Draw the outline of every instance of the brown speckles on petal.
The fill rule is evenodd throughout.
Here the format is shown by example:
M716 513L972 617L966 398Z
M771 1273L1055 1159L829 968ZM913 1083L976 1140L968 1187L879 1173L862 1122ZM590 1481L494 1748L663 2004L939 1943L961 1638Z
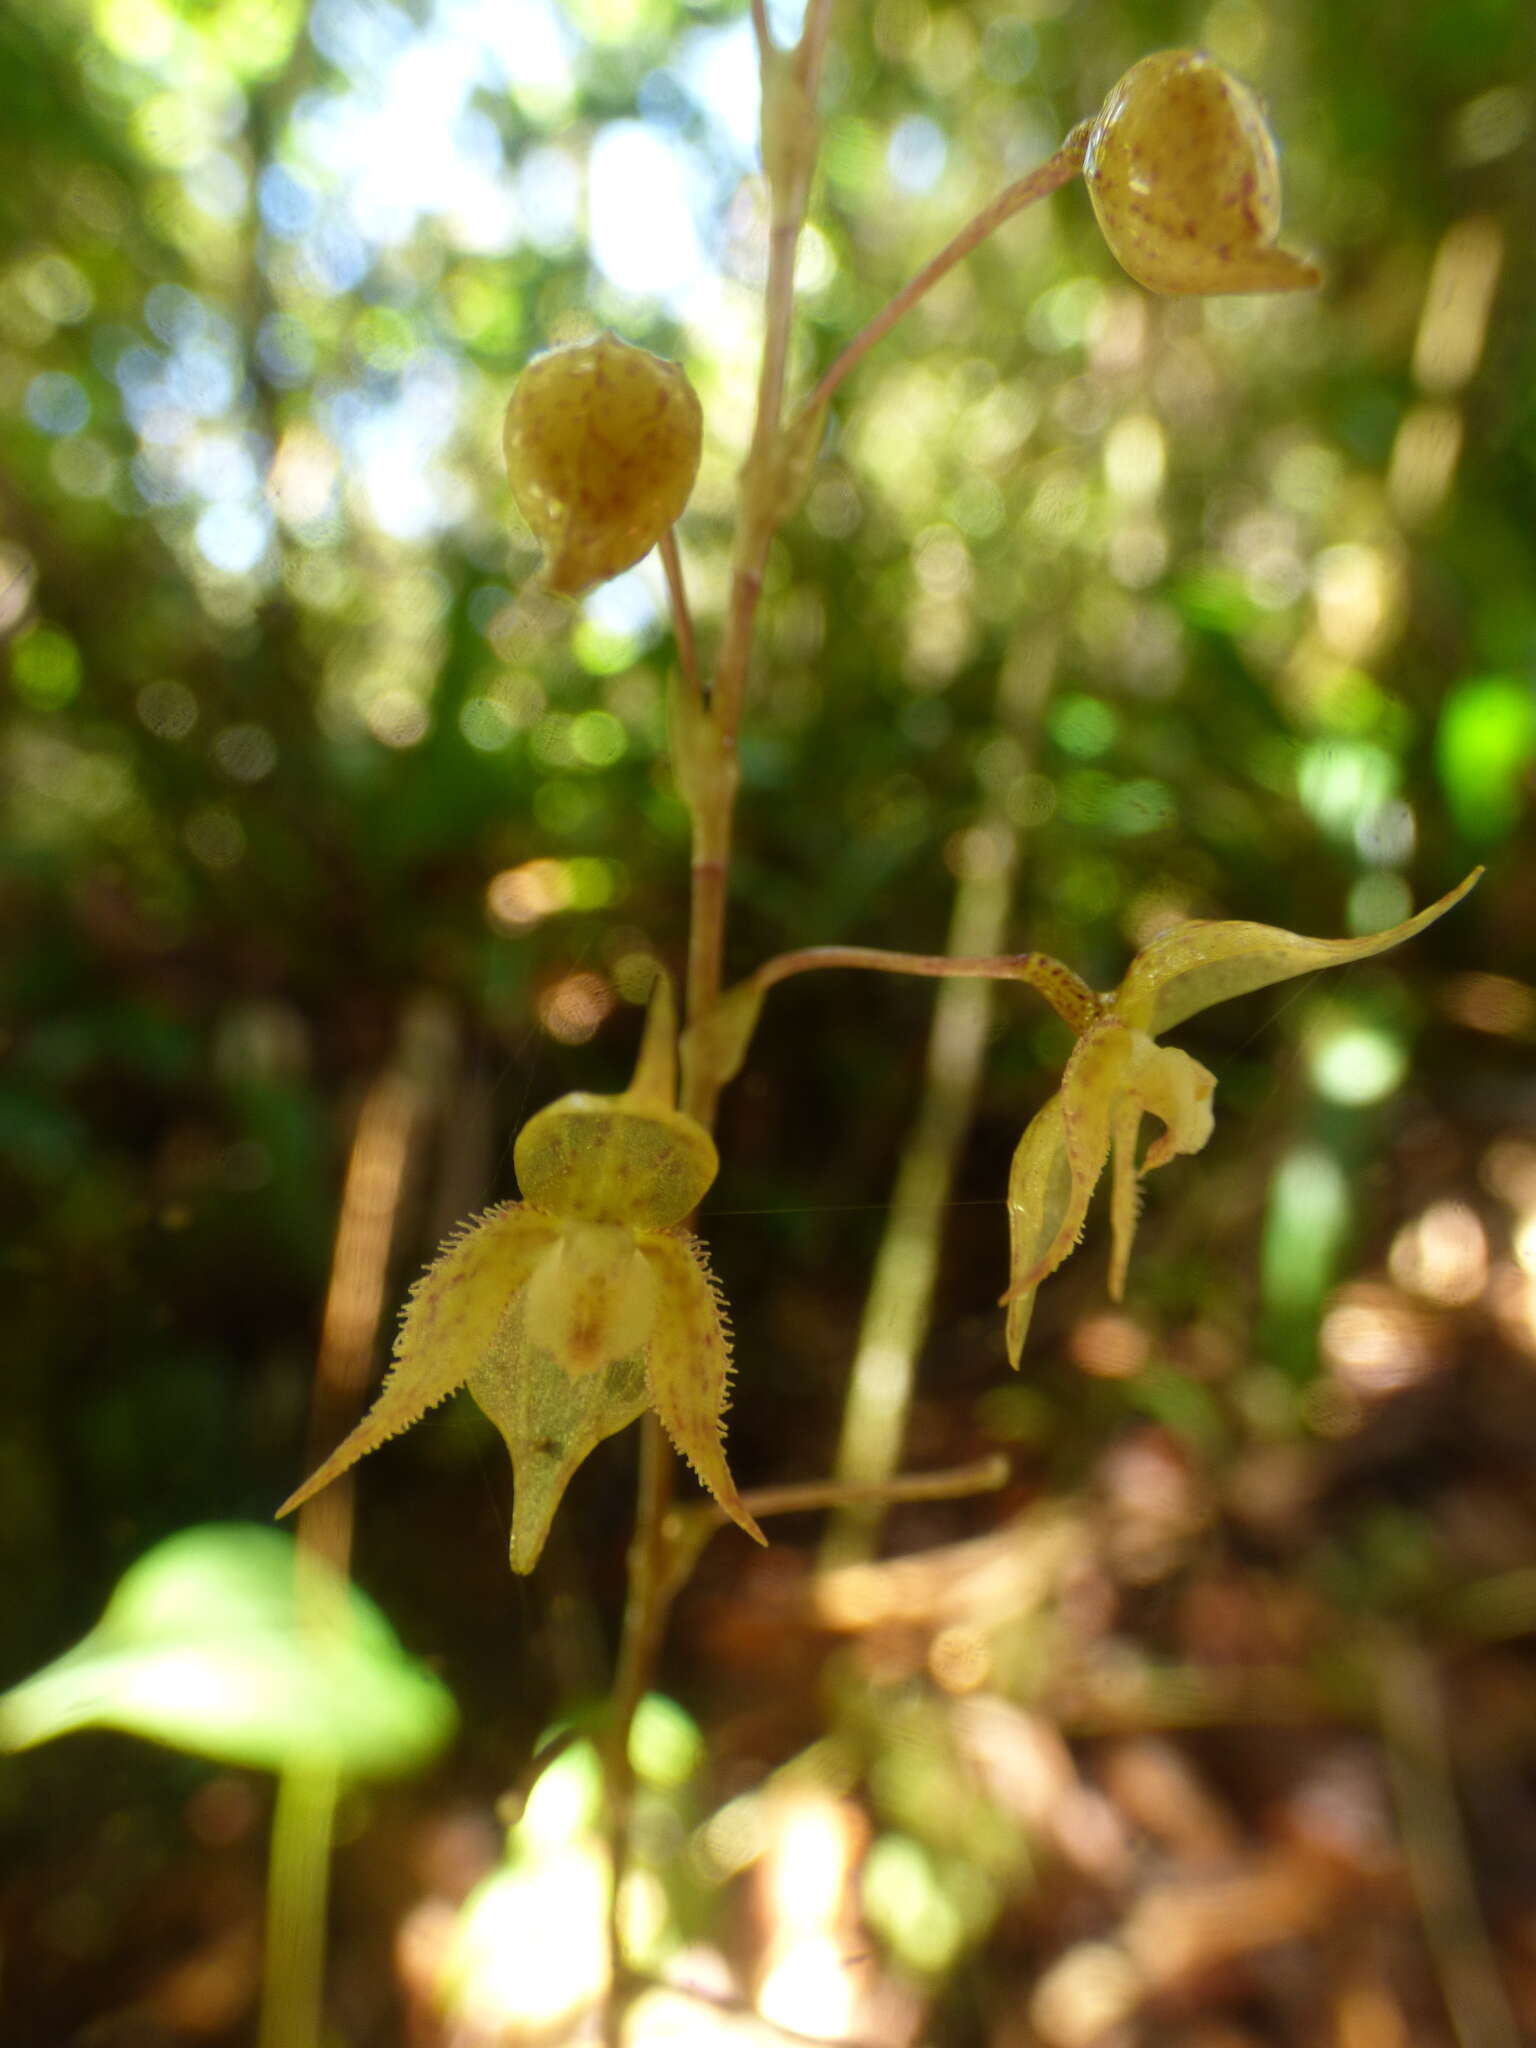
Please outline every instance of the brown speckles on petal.
M599 1442L631 1423L645 1409L647 1397L643 1367L638 1357L613 1361L598 1370L575 1378L529 1341L524 1317L516 1308L505 1320L489 1355L468 1383L471 1395L501 1433L512 1460L514 1479L510 1556L513 1570L523 1574L533 1569L570 1478Z
M639 1254L633 1232L618 1224L577 1221L568 1223L534 1265L524 1293L524 1318L529 1344L553 1357L568 1374L579 1377L643 1350L649 1335L654 1308L654 1289L649 1268Z
M681 367L608 334L536 357L524 370L508 408L504 437L509 474L519 506L546 552L545 580L551 589L572 596L638 562L678 518L691 492L701 450L702 422L698 400Z
M561 1098L531 1119L518 1136L513 1156L519 1184L527 1200L559 1220L617 1224L641 1230L664 1230L680 1222L701 1200L719 1169L715 1147L703 1127L680 1112L659 1106L645 1107L624 1098L578 1093Z
M1256 95L1205 52L1173 49L1149 56L1133 67L1112 90L1093 126L1083 171L1100 225L1114 254L1130 274L1150 290L1176 295L1299 289L1319 282L1314 265L1273 245L1280 224L1280 181L1277 155Z

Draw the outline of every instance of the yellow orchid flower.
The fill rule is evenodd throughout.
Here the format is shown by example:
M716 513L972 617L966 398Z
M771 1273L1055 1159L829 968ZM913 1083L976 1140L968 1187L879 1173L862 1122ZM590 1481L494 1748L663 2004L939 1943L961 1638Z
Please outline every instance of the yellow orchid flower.
M1069 970L1054 962L1052 986L1036 981L1078 1035L1059 1091L1028 1125L1013 1158L1009 1177L1010 1283L1004 1297L1008 1359L1017 1368L1038 1285L1066 1259L1080 1239L1091 1195L1112 1155L1110 1294L1121 1299L1138 1215L1141 1176L1179 1155L1202 1150L1212 1132L1215 1077L1190 1055L1155 1042L1161 1034L1214 1004L1317 969L1341 966L1387 951L1419 933L1455 905L1478 880L1480 868L1438 901L1400 925L1360 939L1317 940L1256 923L1190 921L1159 935L1136 957L1115 993L1098 997ZM1164 1126L1138 1166L1136 1156L1140 1125L1147 1114Z
M680 1227L715 1179L719 1157L705 1128L674 1108L676 1031L669 985L658 979L634 1080L620 1095L568 1094L534 1116L517 1137L513 1160L524 1200L493 1207L448 1241L414 1289L403 1316L390 1373L372 1410L278 1512L286 1514L463 1385L504 1436L515 1472L510 1564L520 1574L533 1569L569 1479L595 1446L653 1405L672 1439L725 1512L759 1543L766 1540L739 1498L725 1461L720 1431L731 1357L724 1307L701 1243Z

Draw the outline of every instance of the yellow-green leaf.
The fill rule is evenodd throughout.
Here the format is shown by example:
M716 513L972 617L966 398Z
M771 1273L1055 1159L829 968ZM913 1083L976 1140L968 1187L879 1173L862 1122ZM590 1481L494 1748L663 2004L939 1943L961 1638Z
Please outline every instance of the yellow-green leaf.
M452 1736L455 1704L436 1676L404 1653L380 1610L315 1557L298 1558L292 1538L273 1530L232 1523L189 1529L165 1540L132 1565L119 1582L98 1625L74 1649L0 1698L0 1746L19 1750L87 1725L113 1727L237 1765L277 1770L305 1768L359 1775L394 1775L423 1765Z

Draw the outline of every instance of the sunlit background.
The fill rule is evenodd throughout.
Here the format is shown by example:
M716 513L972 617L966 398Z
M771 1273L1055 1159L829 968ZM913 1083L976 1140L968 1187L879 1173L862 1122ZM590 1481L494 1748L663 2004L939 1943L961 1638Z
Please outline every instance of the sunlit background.
M1185 916L1249 918L1330 936L1384 928L1485 860L1480 890L1408 952L1211 1012L1181 1037L1220 1080L1211 1147L1153 1177L1126 1304L1107 1302L1102 1229L1042 1293L1020 1377L1002 1356L1006 1163L1066 1054L1065 1028L1022 992L929 1030L932 986L808 976L781 989L721 1118L723 1169L702 1222L738 1329L731 1460L744 1486L824 1475L844 1430L918 1468L1008 1451L1002 1495L899 1510L876 1538L786 1518L761 1556L726 1534L707 1550L634 1739L642 1803L618 1915L647 1989L629 2020L634 2043L812 2040L970 2048L1510 2048L1536 2032L1536 1515L1536 840L1536 327L1526 249L1536 197L1536 26L1523 0L1143 6L1128 0L885 0L835 13L821 171L799 260L794 376L803 381L1000 185L1038 162L1148 47L1200 42L1260 86L1285 154L1287 237L1327 270L1316 298L1157 301L1117 271L1076 188L1012 223L944 283L840 392L811 489L771 556L747 734L729 968L805 943L1045 948L1109 988L1138 944ZM0 1802L0 2036L114 2048L254 2040L273 1786L322 1771L341 1784L326 1999L336 2043L468 2048L595 2039L609 1884L593 1749L577 1738L520 1797L542 1731L582 1729L606 1690L631 1499L632 1434L606 1444L577 1478L535 1579L509 1579L504 1459L467 1402L444 1410L359 1475L357 1668L303 1650L285 1551L218 1524L264 1523L301 1474L312 1383L377 1372L404 1287L456 1220L512 1192L512 1134L564 1089L623 1085L653 964L685 945L687 824L665 766L666 592L650 560L568 610L528 590L537 558L500 471L500 413L528 353L605 325L685 363L705 405L705 464L678 539L702 643L715 644L753 390L766 231L749 20L704 0L15 0L0 17L0 1152L7 1400L0 1432L4 1733ZM940 1186L937 1241L890 1200ZM940 1177L930 1105L958 1131Z

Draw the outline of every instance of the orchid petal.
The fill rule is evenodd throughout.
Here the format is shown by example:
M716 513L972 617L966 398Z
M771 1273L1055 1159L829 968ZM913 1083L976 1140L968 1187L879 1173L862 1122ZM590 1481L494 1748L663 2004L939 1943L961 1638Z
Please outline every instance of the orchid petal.
M1357 939L1320 940L1255 923L1191 921L1155 937L1133 962L1113 1000L1114 1014L1123 1022L1156 1037L1212 1005L1292 977L1372 957L1407 941L1451 909L1473 886L1484 870L1478 868L1447 894L1411 918L1387 930Z
M703 1198L718 1172L718 1155L708 1132L692 1118L675 1110L640 1105L628 1095L613 1096L576 1092L558 1099L525 1123L514 1144L514 1166L522 1193L534 1205L563 1222L587 1222L658 1232L679 1224Z
M674 1111L677 1103L678 1036L675 995L670 975L658 963L651 987L641 1043L632 1080L622 1099L635 1107Z
M654 1282L631 1231L610 1223L570 1222L540 1256L529 1278L522 1303L529 1345L551 1356L567 1374L580 1375L594 1372L615 1360L642 1352L650 1334L655 1302Z
M1156 1117L1165 1127L1163 1135L1151 1144L1141 1169L1144 1174L1165 1164L1177 1154L1194 1154L1205 1147L1213 1131L1213 1096L1217 1078L1202 1064L1177 1048L1159 1046L1140 1033L1126 1087L1142 1113Z
M1002 1300L1009 1305L1029 1294L1067 1257L1081 1237L1089 1203L1109 1155L1113 1120L1134 1051L1133 1035L1117 1023L1097 1023L1082 1036L1067 1063L1060 1092L1025 1132L1010 1172L1009 1200L1012 1246L1009 1289ZM1021 1345L1028 1314L1024 1310L1009 1317L1010 1357L1014 1359L1014 1337Z
M652 1401L671 1439L727 1515L759 1543L767 1540L741 1501L724 1460L721 1430L730 1366L730 1344L718 1291L700 1242L681 1233L641 1234L638 1243L656 1283L655 1313L646 1361Z
M1007 1308L1006 1337L1008 1361L1016 1370L1030 1321L1036 1288L1046 1270L1041 1257L1057 1239L1073 1193L1059 1093L1031 1120L1014 1154L1007 1195L1010 1238L1010 1287L1002 1299Z
M510 1558L513 1571L524 1575L534 1568L569 1480L598 1443L635 1421L649 1403L642 1355L612 1361L574 1378L554 1356L530 1342L524 1308L520 1306L502 1322L485 1362L468 1379L469 1392L503 1437L512 1461L514 1479Z
M415 1422L462 1386L490 1347L510 1302L555 1234L553 1222L520 1202L508 1202L490 1209L445 1243L413 1289L395 1339L395 1358L376 1402L351 1433L279 1508L279 1520L333 1482L352 1464Z
M1136 1166L1136 1151L1143 1106L1128 1096L1116 1109L1112 1142L1113 1166L1111 1189L1111 1254L1108 1288L1110 1298L1118 1303L1122 1298L1141 1205L1141 1175Z
M1114 1166L1111 1209L1112 1252L1108 1288L1112 1300L1122 1300L1140 1206L1141 1179L1177 1155L1198 1152L1208 1141L1213 1128L1212 1098L1216 1079L1198 1062L1178 1049L1158 1046L1142 1033L1135 1033L1121 1102L1115 1112L1113 1138ZM1135 1155L1142 1116L1155 1116L1165 1128L1152 1143L1138 1169Z
M1134 1051L1133 1035L1114 1022L1093 1025L1078 1042L1065 1068L1059 1098L1070 1180L1070 1196L1054 1237L1041 1256L1037 1269L1022 1282L1032 1286L1061 1263L1081 1238L1089 1202L1109 1156L1113 1116Z
M521 1204L510 1203L488 1211L447 1242L411 1292L396 1342L393 1365L371 1410L315 1472L277 1511L287 1515L390 1436L400 1433L468 1380L490 1349L503 1318L559 1227L546 1216Z

